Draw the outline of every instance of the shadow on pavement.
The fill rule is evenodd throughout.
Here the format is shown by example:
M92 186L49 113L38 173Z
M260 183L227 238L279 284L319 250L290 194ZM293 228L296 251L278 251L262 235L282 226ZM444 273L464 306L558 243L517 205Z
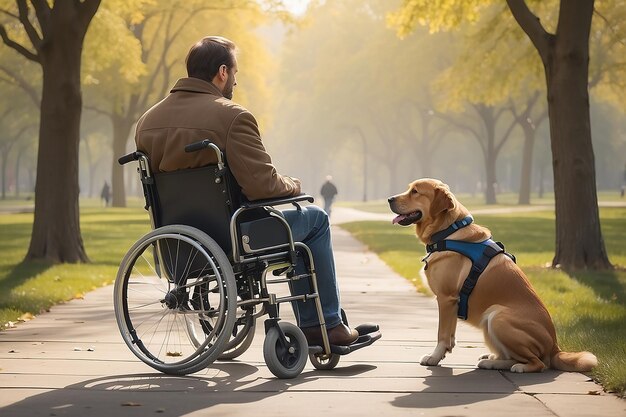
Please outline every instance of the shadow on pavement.
M465 373L454 375L454 369L446 367L429 367L433 374L424 377L424 383L428 387L418 392L414 392L404 396L399 396L391 402L394 407L424 409L461 406L504 398L516 393L520 393L519 386L510 379L505 371L475 369ZM558 372L532 374L534 383L548 383L553 381Z
M240 404L257 402L282 393L298 385L316 380L325 375L353 376L372 370L376 366L362 365L355 365L328 371L313 370L304 372L297 378L286 380L253 376L260 371L256 366L235 362L223 364L213 364L205 371L205 375L175 376L148 373L144 374L113 375L89 380L32 396L9 406L0 409L0 415L4 417L42 416L111 417L156 415L163 416L183 416L201 410L207 410L207 416L213 406L224 404Z

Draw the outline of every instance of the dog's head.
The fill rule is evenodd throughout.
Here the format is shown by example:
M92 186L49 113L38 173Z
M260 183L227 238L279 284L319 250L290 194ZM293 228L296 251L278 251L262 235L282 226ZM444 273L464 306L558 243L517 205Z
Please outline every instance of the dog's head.
M436 231L435 229L448 221L449 218L454 218L458 215L457 211L460 205L454 196L450 191L448 186L439 180L426 178L413 181L406 192L390 197L388 200L391 210L398 215L393 220L394 224L399 224L403 226L416 225L416 231L419 237L423 240Z

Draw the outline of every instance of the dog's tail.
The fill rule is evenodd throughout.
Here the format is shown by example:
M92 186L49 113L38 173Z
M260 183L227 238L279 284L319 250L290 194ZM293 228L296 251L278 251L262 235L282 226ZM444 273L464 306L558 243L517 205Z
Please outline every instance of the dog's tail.
M598 364L596 356L591 353L586 351L578 352L568 352L558 351L551 357L551 367L558 370L570 372L587 372L592 370Z

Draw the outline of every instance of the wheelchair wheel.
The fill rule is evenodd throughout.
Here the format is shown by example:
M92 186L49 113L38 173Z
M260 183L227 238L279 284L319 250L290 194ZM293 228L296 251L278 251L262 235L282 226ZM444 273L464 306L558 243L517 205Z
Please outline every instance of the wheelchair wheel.
M267 332L263 347L263 352L265 361L270 371L277 377L283 379L289 379L294 378L300 374L305 367L308 353L308 345L304 334L300 328L288 322L279 322L278 325L284 334L287 341L287 345L284 344L278 330L275 326L271 327Z
M123 259L119 269L114 288L114 304L117 323L125 343L138 358L155 369L168 374L182 375L199 371L207 366L217 358L230 337L236 317L236 290L234 276L230 262L218 244L206 234L192 227L180 225L172 225L156 229L147 234L134 244Z
M254 312L251 310L246 312L243 316L238 319L234 326L231 338L224 348L222 354L217 358L220 360L231 360L237 358L249 348L254 338L256 326L255 325Z
M324 359L314 354L309 354L310 361L315 368L319 370L329 370L334 369L339 362L340 358L340 355L331 353L328 358Z

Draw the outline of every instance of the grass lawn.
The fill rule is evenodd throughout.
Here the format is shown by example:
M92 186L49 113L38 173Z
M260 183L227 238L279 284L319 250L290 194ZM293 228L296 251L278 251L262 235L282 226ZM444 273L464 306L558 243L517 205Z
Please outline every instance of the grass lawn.
M24 214L0 214L0 287L0 325L3 329L12 322L27 320L54 305L75 298L80 298L86 292L114 281L120 261L125 253L136 240L150 229L147 212L140 208L117 209L109 208L97 208L97 204L87 204L88 208L81 208L81 230L87 253L93 263L87 264L69 264L53 265L43 262L21 262L25 255L29 244L33 218L32 213Z
M508 251L516 255L518 263L524 270L550 311L556 326L561 348L568 351L589 350L598 356L599 365L593 372L593 376L609 391L626 395L626 268L626 240L623 235L626 228L626 208L601 208L600 213L604 239L612 263L617 266L616 270L608 272L582 272L570 275L562 271L547 268L554 254L554 216L552 212L538 212L501 215L475 215L476 222L491 229L495 239L504 242ZM426 250L414 235L413 228L404 228L384 222L355 222L340 226L353 234L375 252L397 272L411 281L421 292L428 293L428 289L424 288L419 277L419 271L422 266L421 259Z

